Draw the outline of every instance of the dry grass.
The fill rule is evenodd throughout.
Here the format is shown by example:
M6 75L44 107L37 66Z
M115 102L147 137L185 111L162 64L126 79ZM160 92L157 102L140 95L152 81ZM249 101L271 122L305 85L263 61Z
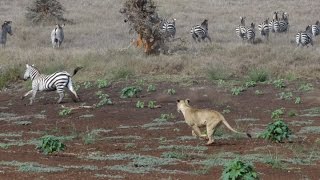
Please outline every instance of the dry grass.
M263 68L274 76L285 76L291 74L301 77L309 77L314 78L320 75L319 54L319 38L316 38L314 48L296 49L294 42L296 32L304 29L307 24L313 23L317 20L320 1L297 0L287 1L278 1L274 0L258 1L244 0L240 1L226 0L201 0L197 1L181 0L177 1L165 0L158 0L154 1L159 5L159 14L164 17L176 17L177 36L185 40L186 44L172 43L177 51L173 51L173 55L146 56L140 51L132 47L122 50L128 46L133 35L128 34L129 26L123 22L123 18L119 11L124 0L111 1L99 0L59 0L67 10L65 18L74 20L75 24L65 26L65 41L61 50L52 50L50 40L50 32L54 26L33 26L25 20L25 8L29 5L29 1L11 0L0 1L0 20L13 20L13 28L14 36L10 36L5 49L0 49L0 62L3 70L13 66L18 66L23 71L25 63L36 64L43 72L47 73L62 69L70 71L77 65L86 66L75 78L82 81L87 80L94 80L105 77L110 78L117 78L117 71L122 71L135 75L177 75L199 77L208 77L207 72L217 67L226 67L226 74L241 77L245 76L252 68ZM254 45L243 43L236 37L234 30L239 23L239 16L247 16L247 25L252 21L257 24L261 22L267 17L272 17L272 11L283 10L289 12L290 31L285 34L271 34L269 42L264 42ZM202 22L205 17L209 20L209 32L214 42L198 44L193 42L189 32L191 26Z

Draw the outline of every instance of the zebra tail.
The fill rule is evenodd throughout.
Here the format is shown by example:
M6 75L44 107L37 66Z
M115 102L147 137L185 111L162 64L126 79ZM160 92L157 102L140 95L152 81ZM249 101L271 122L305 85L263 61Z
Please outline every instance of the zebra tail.
M81 69L83 68L82 65L81 67L77 67L74 69L72 77Z

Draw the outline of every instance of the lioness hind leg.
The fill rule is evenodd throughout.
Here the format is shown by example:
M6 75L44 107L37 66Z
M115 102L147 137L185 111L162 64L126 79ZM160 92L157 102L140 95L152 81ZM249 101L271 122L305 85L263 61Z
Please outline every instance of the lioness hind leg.
M207 145L213 144L214 142L213 136L216 130L221 124L219 121L218 123L210 124L208 124L206 128L207 128L207 134L209 141L208 139Z
M198 126L194 125L192 127L193 131L192 129L192 134L194 134L199 137L202 138L206 139L208 137L205 135L201 134L200 128Z

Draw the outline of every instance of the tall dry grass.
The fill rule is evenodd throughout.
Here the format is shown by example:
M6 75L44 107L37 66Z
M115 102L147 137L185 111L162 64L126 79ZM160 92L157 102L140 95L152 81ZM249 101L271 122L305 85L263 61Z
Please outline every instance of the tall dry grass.
M294 42L296 32L304 29L306 25L314 23L318 18L318 7L320 7L320 1L298 0L285 1L269 0L261 1L243 0L239 1L231 0L200 0L196 1L182 0L177 1L165 0L155 0L159 6L159 14L164 17L176 17L177 34L185 43L176 42L171 44L174 48L173 55L145 56L142 51L132 47L125 49L130 43L130 39L134 37L134 34L128 34L129 26L123 22L123 18L119 12L124 0L60 0L68 12L64 16L68 19L72 19L76 24L67 24L64 29L65 35L65 40L60 50L51 49L50 33L54 26L35 26L27 22L25 18L25 9L31 1L10 0L0 1L0 20L12 20L14 35L9 37L6 48L0 50L1 71L13 67L17 67L23 71L25 63L36 64L42 72L49 73L58 70L66 70L70 71L76 66L80 65L85 67L75 78L80 81L89 80L95 80L99 78L119 78L124 74L148 76L159 76L208 77L207 73L218 67L223 67L229 76L238 77L243 77L253 68L262 68L266 70L273 76L284 76L293 74L299 77L307 77L314 78L320 76L319 54L319 38L315 38L315 45L311 48L296 48ZM273 11L283 10L289 12L290 29L288 33L280 34L271 34L269 42L262 41L254 46L240 41L235 34L235 28L239 23L239 16L247 16L247 25L252 22L260 23L267 17L271 18ZM194 43L189 32L191 26L202 22L205 17L209 20L209 32L213 39L213 43Z

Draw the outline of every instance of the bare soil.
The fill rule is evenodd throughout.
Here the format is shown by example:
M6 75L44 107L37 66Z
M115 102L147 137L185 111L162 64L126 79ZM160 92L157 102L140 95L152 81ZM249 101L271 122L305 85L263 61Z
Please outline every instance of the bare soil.
M218 87L218 84L201 80L197 80L188 85L184 83L155 83L157 90L153 92L147 92L147 86L152 83L137 84L144 89L137 97L124 99L120 98L121 89L136 83L130 81L113 83L110 87L101 89L94 87L86 88L82 85L78 92L81 98L81 102L74 103L70 95L65 97L64 101L61 105L55 104L58 96L55 92L44 92L38 94L35 102L32 106L28 105L28 99L21 100L20 98L26 90L21 88L0 93L0 175L1 179L93 179L97 178L112 179L217 179L222 175L223 165L217 165L207 166L202 163L206 160L215 164L222 155L225 160L234 159L223 155L227 153L234 153L240 158L255 154L260 157L264 155L271 160L279 160L281 167L272 167L272 163L263 162L253 158L253 164L261 179L320 179L319 148L317 141L320 133L299 133L303 127L312 126L320 127L320 113L308 114L308 109L319 107L319 86L317 81L311 82L315 88L307 93L296 90L302 82L293 82L284 89L277 89L271 84L259 84L255 87L250 88L237 96L232 95L229 87ZM224 113L225 117L234 128L253 134L253 139L233 134L221 125L220 132L216 134L215 143L211 146L205 146L205 141L191 137L191 130L184 121L182 114L177 113L175 100L190 98L192 106L200 108L210 108ZM295 137L284 143L272 143L256 137L271 121L271 112L281 107L285 108L284 120L293 131ZM45 155L36 149L36 143L31 143L46 134L61 136L72 136L73 138L64 142L67 146L66 151ZM78 107L82 105L92 106L100 101L95 94L98 90L109 95L114 104L98 108L73 110L70 115L63 117L58 114L62 105L66 107ZM109 158L115 154L158 158L162 160L173 160L167 164L145 165L137 163L140 158L124 158L120 160ZM62 171L39 172L31 170L25 170L19 165L11 165L15 162L26 163L37 163L42 167L59 167ZM151 109L146 107L142 109L135 108L137 100L144 101L147 105L149 100L154 100L160 108ZM281 100L277 94L288 90L293 93L293 100ZM166 158L161 155L166 152L177 152L187 156L182 158ZM176 116L166 121L153 121L163 114L172 114ZM89 145L84 142L85 135L93 131L97 132ZM294 98L299 96L302 100L301 104L294 104ZM293 109L298 115L289 118L288 112ZM170 95L166 93L167 89L175 89L176 94ZM262 91L263 95L256 95L256 90ZM119 169L114 168L118 165L124 165ZM14 142L23 142L18 145Z

